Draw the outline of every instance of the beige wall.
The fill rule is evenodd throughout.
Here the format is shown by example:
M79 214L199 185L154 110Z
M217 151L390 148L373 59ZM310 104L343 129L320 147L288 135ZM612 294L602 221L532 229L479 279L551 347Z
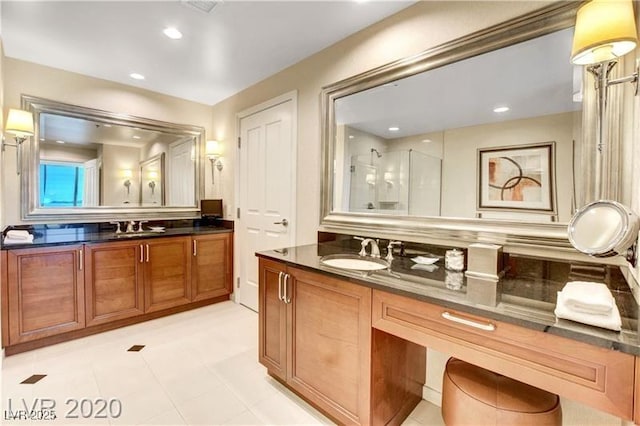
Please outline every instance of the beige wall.
M20 108L20 95L25 94L77 105L176 123L195 125L204 127L208 138L211 134L212 125L211 106L197 103L129 86L68 72L10 58L3 57L4 117L9 108ZM15 149L9 147L2 158L3 191L2 206L2 226L20 223L19 192L6 189L18 187L19 183L16 172ZM205 173L205 196L211 196L212 192L209 169L209 173Z
M418 3L334 45L214 106L213 111L213 135L227 145L225 171L230 173L235 163L236 116L238 112L292 90L298 90L297 211L297 244L315 242L319 221L320 169L320 94L322 87L353 75L407 56L419 53L429 48L489 26L542 7L548 3L523 1L513 2L441 2L430 1ZM233 182L226 180L223 189L224 197L233 208Z
M101 205L126 207L139 205L140 175L139 169L140 155L140 148L111 145L104 145L102 155L103 172L102 175L102 196ZM126 179L124 175L124 170L130 170L132 173L132 177L128 179L130 184L128 193L124 183Z

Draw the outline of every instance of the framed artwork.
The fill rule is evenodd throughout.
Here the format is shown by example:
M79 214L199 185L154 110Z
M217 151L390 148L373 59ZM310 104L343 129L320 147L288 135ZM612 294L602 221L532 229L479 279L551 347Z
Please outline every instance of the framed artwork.
M555 142L504 147L484 148L478 149L478 210L506 210L530 212L546 212L556 214L555 191Z

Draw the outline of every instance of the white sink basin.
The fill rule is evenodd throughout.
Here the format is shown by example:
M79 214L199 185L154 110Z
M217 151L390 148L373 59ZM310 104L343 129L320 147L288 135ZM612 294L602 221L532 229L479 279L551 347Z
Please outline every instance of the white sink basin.
M360 271L374 271L386 269L389 267L389 263L384 259L369 257L363 257L358 255L346 254L337 254L325 256L320 260L322 264L341 269Z

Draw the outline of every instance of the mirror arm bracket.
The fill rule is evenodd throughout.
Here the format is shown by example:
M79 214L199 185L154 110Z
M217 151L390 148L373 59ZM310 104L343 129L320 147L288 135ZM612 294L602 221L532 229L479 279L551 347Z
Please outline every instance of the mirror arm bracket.
M637 266L637 259L638 261L637 255L638 243L637 241L632 244L632 246L627 249L626 255L625 257L627 261L634 268L638 267Z

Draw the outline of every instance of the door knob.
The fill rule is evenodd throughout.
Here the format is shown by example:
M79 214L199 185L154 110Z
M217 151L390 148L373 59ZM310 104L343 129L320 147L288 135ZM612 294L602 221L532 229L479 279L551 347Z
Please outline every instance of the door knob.
M280 224L286 227L287 225L288 227L288 223L287 219L282 219L282 220L278 222L274 222L273 224Z

